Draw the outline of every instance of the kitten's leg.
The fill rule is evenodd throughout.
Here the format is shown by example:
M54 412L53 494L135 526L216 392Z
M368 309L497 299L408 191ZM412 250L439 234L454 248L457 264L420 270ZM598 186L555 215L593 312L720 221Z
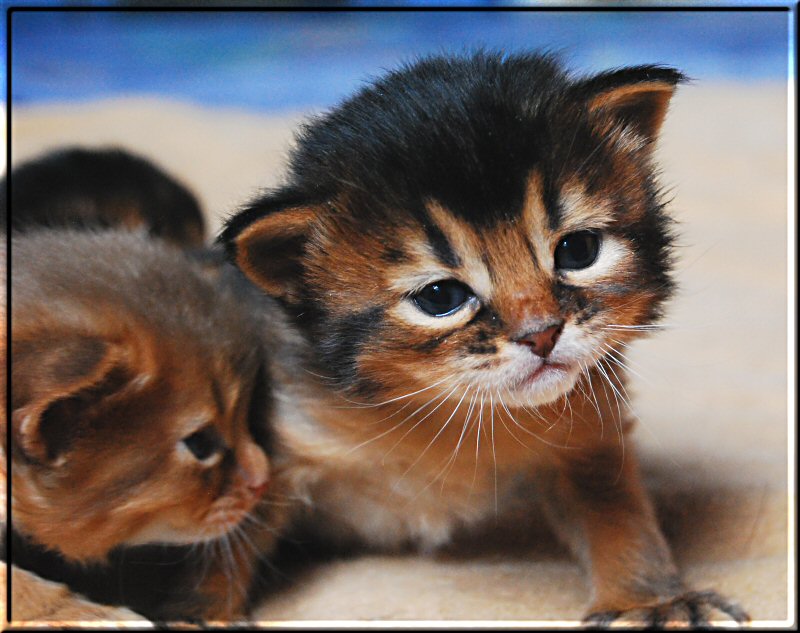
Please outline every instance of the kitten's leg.
M660 530L651 504L642 486L637 465L629 445L623 453L619 446L607 446L576 451L564 461L561 470L543 477L545 509L558 534L584 563L590 572L593 591L591 606L585 621L590 624L607 625L620 618L633 622L659 626L670 621L702 625L708 624L712 610L718 610L740 623L749 619L746 613L713 592L693 592L684 585L673 562L669 547Z

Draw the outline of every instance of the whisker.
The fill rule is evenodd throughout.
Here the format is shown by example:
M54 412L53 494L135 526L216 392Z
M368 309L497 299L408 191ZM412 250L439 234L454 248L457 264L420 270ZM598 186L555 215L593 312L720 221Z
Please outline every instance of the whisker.
M621 451L620 467L614 482L615 485L621 476L623 470L625 455L625 448L624 437L622 431L622 415L619 401L621 397L624 403L626 401L619 392L602 366L603 359L600 359L600 362L596 365L601 373L605 378L614 393L619 415L619 418L614 420L618 434Z
M543 438L539 435L531 431L520 424L515 418L501 398L501 405L512 422L521 430L526 433L530 435L539 441L549 446L560 449L565 448L570 448L572 447L561 446L548 441Z
M498 494L497 471L497 464L494 434L494 406L492 393L489 392L490 401L491 427L491 441L493 462L494 478L494 490L495 512L495 517L498 518Z
M637 331L670 329L675 327L675 326L664 324L651 324L633 325L611 324L600 325L601 329L612 330L620 330L624 331L628 330Z
M638 372L631 366L633 363L630 359L626 357L618 350L617 350L611 345L604 343L604 347L609 351L607 358L621 368L654 387L658 387L658 385Z
M250 523L275 535L280 534L280 530L278 530L275 526L255 517L252 512L244 516L243 523ZM286 506L292 505L287 503Z
M422 458L449 424L449 423L455 415L468 392L469 386L456 405L453 411L436 434L425 448L411 465L406 470L395 483L393 487L395 490L397 485Z
M386 458L404 439L437 410L443 405L458 388L460 383L449 392L435 408L430 411L422 418L418 421L400 437L396 443L383 455L382 462L384 464Z
M625 403L629 411L640 424L643 429L661 446L661 441L648 425L642 420L631 406L629 402L625 400ZM621 380L620 384L626 396L630 399L630 397ZM655 384L635 372L631 372L651 384ZM617 363L615 364L621 365L611 356L607 356L606 359ZM670 456L670 460L677 465L677 462ZM609 364L608 368L617 375ZM622 368L631 371L633 371L623 365Z
M436 480L443 474L445 470L447 471L442 480L440 489L440 493L442 493L446 479L456 460L463 440L465 436L474 408L478 393L477 388L475 393L471 398L470 403L461 432L458 439L456 446L444 468L435 479Z
M428 406L438 398L441 397L444 392L442 392L419 407L416 410L409 414L402 420L388 429L369 439L347 450L345 454L346 456L357 450L393 432L405 424L410 419L420 411ZM407 407L411 402L410 400L401 410ZM380 421L384 421L393 416L389 416Z
M477 477L478 464L479 460L479 456L480 436L482 428L484 398L484 394L481 393L479 409L478 424L478 428L476 434L475 469L474 467L473 478L471 483L469 496L471 497Z
M573 430L574 424L574 414L568 394L565 394L564 396L566 404L567 404L570 412L569 415L569 428L566 440L565 439L564 447L568 446L570 441Z
M377 403L361 403L342 397L348 402L357 406L353 407L339 406L333 408L341 408L345 409L356 408L373 408L383 406L418 394L429 390L445 382L450 379L450 375L428 386L413 392L392 398L383 402Z
M579 362L579 365L584 373L589 390L591 394L591 403L595 409L598 415L598 419L600 423L600 439L602 439L604 435L604 417L600 409L596 394L593 387L593 381L590 372L589 366Z
M535 449L526 444L519 439L507 425L500 414L500 409L496 412L498 413L497 418L501 423L510 436L522 446L528 450L529 450L537 455L540 453ZM497 393L498 401L504 406L499 390Z

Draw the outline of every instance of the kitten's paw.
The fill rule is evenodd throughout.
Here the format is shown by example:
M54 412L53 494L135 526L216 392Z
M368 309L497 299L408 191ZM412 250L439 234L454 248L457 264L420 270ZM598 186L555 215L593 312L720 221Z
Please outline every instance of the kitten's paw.
M624 610L599 610L593 611L583 619L583 624L589 628L631 627L662 628L712 628L715 622L719 625L727 624L728 618L740 626L749 622L751 618L741 607L712 590L704 591L688 591L673 598L654 605ZM715 612L722 613L726 617L721 620L712 617Z

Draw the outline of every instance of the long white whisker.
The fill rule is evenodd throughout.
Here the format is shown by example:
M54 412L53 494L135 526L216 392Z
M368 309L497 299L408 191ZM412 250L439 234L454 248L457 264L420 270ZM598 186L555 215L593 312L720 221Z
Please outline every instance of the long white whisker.
M613 383L609 383L619 397L619 398L626 407L630 413L636 416L636 414L630 404L630 397L624 385L624 382L617 373L609 361L609 357L607 356L600 360L616 379L618 386Z
M352 407L346 407L342 406L334 408L373 408L383 406L403 399L408 398L433 388L441 384L450 379L450 377L448 376L428 386L413 392L392 398L388 400L378 403L361 403L343 398L348 402L358 406Z
M497 412L497 418L501 423L510 436L522 446L528 450L538 455L539 453L533 448L529 446L520 440L506 424L501 415L501 411L499 409ZM498 400L504 408L505 406L503 403L502 398L499 391L497 393Z
M675 326L664 324L651 324L633 325L611 324L605 324L600 326L604 329L611 330L619 330L623 331L628 330L637 331L654 330L658 330L674 328Z
M399 422L395 424L388 429L369 439L349 449L345 454L348 455L357 450L391 433L403 425L417 413L429 405L444 393L443 392L426 402ZM410 400L403 408L407 407L411 402ZM390 418L387 417L382 420L383 421Z
M621 455L620 468L614 483L617 483L621 475L624 466L625 450L624 437L622 431L622 415L619 401L622 396L617 390L610 377L603 367L602 364L603 360L602 357L596 366L606 380L613 391L615 398L619 415L619 418L615 420L615 426L617 430L621 449Z
M437 410L443 405L458 388L460 384L459 382L441 401L441 402L418 421L400 437L390 449L383 455L382 461L384 464L386 458L404 439Z
M468 391L469 386L456 405L453 411L436 434L416 459L406 470L394 484L395 489L399 483L422 458L445 429L447 427L462 403Z
M514 424L524 432L530 435L539 441L545 444L555 448L569 448L567 447L558 445L548 441L543 438L537 434L531 431L523 426L518 422L505 404L501 398L501 405L504 409L506 413Z
M482 428L483 411L484 401L484 394L481 392L480 400L478 422L478 428L476 434L475 468L473 475L473 479L470 488L470 497L472 494L477 477L478 464L479 460L479 456L480 436Z
M622 369L630 373L651 385L652 386L656 386L654 383L630 367L630 361L621 354L618 350L607 344L603 344L608 352L607 358Z
M600 422L600 438L602 439L604 435L604 417L600 409L599 401L596 393L593 387L593 381L588 363L585 369L588 387L591 394L594 407L598 414L598 418Z
M471 416L473 412L478 393L477 388L475 394L472 396L462 429L455 448L452 453L445 467L434 480L438 479L444 472L444 476L442 479L440 492L442 492L448 475L457 458L463 440L467 431Z
M493 461L494 477L494 489L495 511L495 517L498 518L498 494L497 471L497 465L494 430L494 406L492 393L489 391L490 402L491 424L491 440Z

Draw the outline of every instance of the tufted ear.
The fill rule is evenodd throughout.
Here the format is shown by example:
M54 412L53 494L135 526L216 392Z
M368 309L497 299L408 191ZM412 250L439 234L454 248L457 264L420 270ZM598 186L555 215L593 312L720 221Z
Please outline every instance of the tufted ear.
M15 446L26 458L56 466L75 440L84 433L92 418L102 411L108 400L121 390L131 379L121 348L95 338L79 336L69 336L60 339L46 338L12 342L12 379L11 400L13 437Z
M317 217L317 207L279 198L268 197L259 201L232 219L218 239L225 244L229 255L240 270L268 294L291 303L297 302L300 297L300 289L302 278L302 258L314 222Z
M591 116L602 121L613 121L631 129L649 141L655 140L665 117L669 102L678 83L684 82L688 79L675 69L659 66L637 66L611 71L593 76L578 85L585 96L587 109Z

